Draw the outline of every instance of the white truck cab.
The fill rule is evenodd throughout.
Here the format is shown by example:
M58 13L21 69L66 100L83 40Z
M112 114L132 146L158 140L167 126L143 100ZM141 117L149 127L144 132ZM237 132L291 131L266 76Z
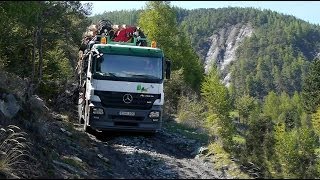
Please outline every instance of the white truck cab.
M162 50L153 46L153 47L136 46L135 43L126 43L112 42L108 39L109 43L101 44L94 44L88 53L85 77L82 83L84 84L84 91L80 92L79 105L78 109L79 113L79 121L84 124L84 130L87 131L92 129L101 130L117 130L147 132L155 132L160 129L162 125L162 121L164 98L164 90L163 86L164 78L170 78L170 61L165 60Z

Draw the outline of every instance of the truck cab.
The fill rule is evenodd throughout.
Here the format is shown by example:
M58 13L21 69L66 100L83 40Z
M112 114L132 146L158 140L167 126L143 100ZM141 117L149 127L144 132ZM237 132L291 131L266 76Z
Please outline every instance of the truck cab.
M84 90L80 92L78 109L79 115L79 121L84 124L84 130L88 131L93 129L100 130L134 131L143 132L150 132L154 133L161 129L163 112L164 96L164 91L163 84L165 78L170 78L170 61L165 60L163 52L161 49L155 47L155 42L150 46L137 46L136 43L140 39L135 38L132 43L113 42L107 37L102 37L100 43L93 44L87 56L87 66L84 81L83 79Z

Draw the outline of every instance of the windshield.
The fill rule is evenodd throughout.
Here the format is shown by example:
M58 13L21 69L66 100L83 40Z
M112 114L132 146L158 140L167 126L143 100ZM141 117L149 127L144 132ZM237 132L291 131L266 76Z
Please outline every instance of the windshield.
M96 64L96 68L95 70L96 74L106 77L108 77L108 79L123 80L124 77L127 80L148 82L153 81L158 81L162 79L162 58L158 57L150 57L134 56L122 55L104 54L102 58Z

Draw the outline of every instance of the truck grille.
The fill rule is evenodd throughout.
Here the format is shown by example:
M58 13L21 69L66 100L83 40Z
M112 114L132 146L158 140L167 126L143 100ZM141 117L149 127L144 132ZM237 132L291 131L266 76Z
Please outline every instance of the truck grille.
M134 93L119 92L101 91L95 90L94 93L96 95L101 99L101 103L104 107L113 108L137 109L151 109L151 108L153 104L156 99L160 99L161 95L162 94L154 94ZM123 100L124 95L125 95L129 93L132 97L132 101L129 103L125 103Z

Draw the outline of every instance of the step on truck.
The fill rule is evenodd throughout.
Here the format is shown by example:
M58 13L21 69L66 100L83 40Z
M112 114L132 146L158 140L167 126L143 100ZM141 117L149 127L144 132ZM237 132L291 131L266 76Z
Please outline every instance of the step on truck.
M114 41L107 35L98 35L94 42L88 45L89 49L86 53L83 59L84 63L83 74L80 78L80 85L78 109L80 123L83 123L83 127L86 132L94 130L103 131L115 130L118 131L125 131L148 132L154 133L161 129L163 112L164 96L164 78L170 79L170 60L165 59L163 51L156 47L156 42L146 43L137 43L140 42L149 42L146 38L133 36L129 41L125 42Z

